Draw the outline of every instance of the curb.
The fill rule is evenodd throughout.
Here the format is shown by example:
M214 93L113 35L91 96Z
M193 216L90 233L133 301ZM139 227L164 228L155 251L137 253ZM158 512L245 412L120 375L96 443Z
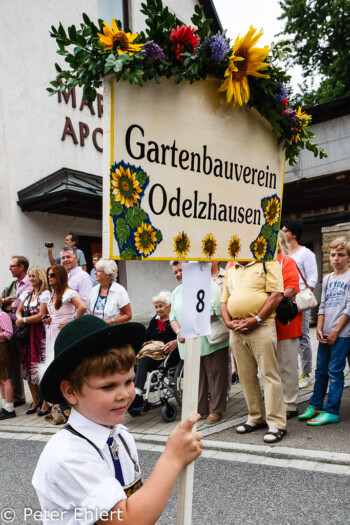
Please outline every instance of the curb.
M227 452L241 454L243 453L258 456L262 456L277 459L291 460L291 459L330 464L350 466L350 454L324 451L319 451L277 446L250 445L232 442L213 441L202 439L203 450L208 450L220 452ZM166 436L147 436L140 434L133 434L135 441L139 443L144 443L156 445L165 445L167 440Z
M299 460L309 462L313 462L336 465L350 466L350 454L324 451L311 450L288 447L260 445L252 445L233 442L214 441L210 440L202 439L203 446L203 450L235 454L239 455L244 454L280 460ZM36 427L27 427L23 429L7 426L3 426L0 433L2 438L12 434L29 434L41 436L51 436L61 429L39 429ZM151 435L132 433L136 443L154 445L163 448L167 441L167 436Z

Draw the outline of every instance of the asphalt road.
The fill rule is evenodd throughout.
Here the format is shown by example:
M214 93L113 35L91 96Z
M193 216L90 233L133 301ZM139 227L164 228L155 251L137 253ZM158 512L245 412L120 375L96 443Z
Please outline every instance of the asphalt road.
M283 440L276 446L316 450L320 450L343 453L350 453L350 387L344 389L340 411L340 423L318 427L312 427L297 418L293 418L287 422L287 434ZM235 428L231 428L211 435L207 438L212 440L233 442L258 445L264 445L263 438L264 434L264 430L260 430L256 432L244 435L237 435ZM299 405L299 412L302 413L309 403L307 402Z
M270 525L350 525L349 480L348 476L298 470L201 458L196 462L195 475L195 490L193 508L193 525L251 525L255 524ZM25 518L24 509L38 510L38 504L35 493L31 485L31 479L37 459L44 445L39 442L1 439L0 524L8 524L1 516L1 511L5 508L12 508L17 515L12 523L19 525L39 525L31 516ZM177 506L175 490L165 511L159 521L159 525L175 525ZM148 476L159 456L158 453L141 451L140 456L144 480Z

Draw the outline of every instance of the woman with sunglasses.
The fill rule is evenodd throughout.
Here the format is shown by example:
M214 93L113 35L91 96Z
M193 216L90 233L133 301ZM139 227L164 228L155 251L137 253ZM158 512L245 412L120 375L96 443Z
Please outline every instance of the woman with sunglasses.
M50 298L45 270L42 266L34 266L28 270L28 276L31 288L23 292L20 297L20 303L16 312L17 319L15 323L17 327L24 327L26 323L29 327L29 333L21 348L22 377L29 382L28 383L32 397L32 402L31 406L26 412L27 415L33 414L40 408L41 404L39 393L37 368L39 363L45 359L45 329L41 317L47 313L47 304Z
M85 314L87 308L85 304L79 296L77 292L68 286L68 275L64 266L56 264L47 270L49 287L51 292L51 296L48 305L48 315L43 317L43 322L47 325L46 336L46 359L42 366L40 366L39 372L39 376L42 377L44 371L54 359L54 344L57 336L61 329L69 322ZM50 412L49 406L46 410L41 410L38 415L43 416Z

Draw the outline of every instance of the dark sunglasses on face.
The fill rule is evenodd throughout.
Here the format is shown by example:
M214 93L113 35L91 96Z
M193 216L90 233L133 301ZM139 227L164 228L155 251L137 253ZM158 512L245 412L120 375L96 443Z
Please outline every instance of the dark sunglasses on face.
M52 278L57 276L53 273L48 273L48 277Z

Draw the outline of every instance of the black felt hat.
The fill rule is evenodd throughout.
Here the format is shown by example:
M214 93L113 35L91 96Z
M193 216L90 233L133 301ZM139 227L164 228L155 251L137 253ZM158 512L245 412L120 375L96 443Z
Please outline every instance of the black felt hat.
M60 388L61 381L66 378L69 374L83 359L100 351L114 344L130 344L137 354L145 339L146 328L140 323L126 323L115 325L109 325L104 321L92 315L85 315L72 321L63 327L56 339L54 347L54 359L45 372L39 385L41 397L51 403L60 403L63 399Z

